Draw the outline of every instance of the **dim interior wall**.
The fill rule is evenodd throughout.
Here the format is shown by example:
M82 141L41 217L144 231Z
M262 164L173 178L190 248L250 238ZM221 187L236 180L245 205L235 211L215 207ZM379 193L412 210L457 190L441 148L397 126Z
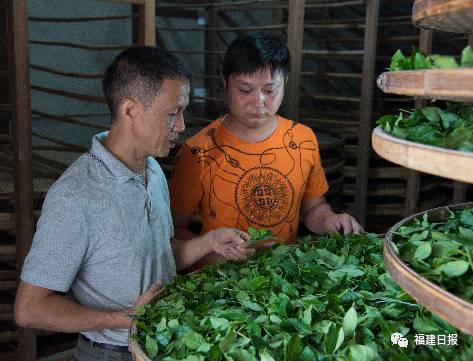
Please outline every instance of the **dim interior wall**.
M205 65L205 31L180 31L172 29L187 28L204 29L207 24L208 17L204 9L198 10L198 16L193 18L160 16L159 2L157 8L157 44L168 50L184 50L176 53L189 67L194 75L192 82L192 95L201 96L209 95L205 80L200 76L207 72ZM132 21L128 20L110 21L76 22L70 23L29 21L30 40L72 43L90 45L124 45L132 43ZM107 65L121 50L107 50L95 51L59 46L35 44L33 42L30 46L30 60L31 64L72 72L92 74L103 74ZM130 15L131 5L95 0L66 1L52 0L32 0L29 4L29 17L67 18ZM32 89L32 109L50 114L72 116L86 121L103 125L110 125L109 108L104 104L82 101L42 92ZM55 122L34 115L33 122L33 131L41 135L62 140L67 143L89 147L91 136L101 130L71 124ZM38 86L94 96L102 96L100 79L85 79L66 77L31 69L30 77L32 86ZM264 25L272 22L272 12L267 10L255 10L250 12L239 11L218 12L219 26L223 27ZM239 33L235 31L217 32L220 51L224 51L230 43ZM189 107L193 114L199 116L198 112L203 108L204 100L192 99ZM220 75L223 54L218 54L218 69L213 69L212 75ZM51 144L46 140L34 136L34 144ZM220 101L217 113L222 113L225 109L224 103ZM223 85L219 78L219 96L223 98ZM159 30L160 26L167 30Z
M205 96L205 85L203 80L199 75L205 73L205 65L203 53L205 49L205 33L203 29L205 29L206 20L203 12L196 18L179 18L175 17L159 16L159 3L158 5L156 23L159 28L166 28L166 30L158 30L157 39L157 45L171 51L176 50L203 52L199 54L191 53L175 53L191 70L194 75L192 82L192 88L193 94ZM202 29L201 31L175 31L174 28L193 28Z
M90 45L115 45L132 43L132 19L121 20L74 22L45 22L29 21L29 33L30 41L42 41L63 42ZM32 43L30 47L30 63L37 65L58 69L63 71L92 74L103 74L109 62L118 54L120 50L92 51L61 46L41 45ZM104 1L84 0L77 1L69 0L29 0L29 17L68 18L131 15L131 5ZM32 109L39 111L57 115L71 115L79 117L86 117L87 121L110 124L109 108L104 104L80 101L60 96L32 90ZM31 85L56 89L89 95L102 96L101 79L82 79L62 76L31 69L30 74ZM70 143L89 146L91 136L101 130L33 118L33 131L37 133L66 141ZM35 144L44 142L34 137Z

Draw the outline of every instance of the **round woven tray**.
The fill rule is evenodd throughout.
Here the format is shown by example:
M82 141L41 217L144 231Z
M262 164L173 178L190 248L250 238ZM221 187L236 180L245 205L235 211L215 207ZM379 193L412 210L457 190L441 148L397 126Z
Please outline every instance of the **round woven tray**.
M473 183L473 152L467 152L437 147L405 140L387 134L379 125L372 133L372 145L374 150L382 157L392 162L414 170L467 183Z
M395 94L425 98L430 98L466 102L473 100L473 68L460 68L458 69L439 69L417 70L383 72L377 79L377 86L385 93Z
M413 5L412 18L413 23L415 26L433 30L457 33L473 33L473 0L416 0Z
M152 361L145 353L137 341L133 339L129 338L129 346L132 356L135 361ZM166 295L166 290L163 286L156 294L150 303L152 303ZM129 334L131 335L137 333L137 321L133 319Z
M427 280L421 276L404 263L395 252L392 245L393 233L400 227L410 222L415 219L421 219L424 213L428 213L430 221L439 221L445 219L448 215L448 210L460 210L473 207L473 203L466 203L464 204L437 208L415 214L409 217L404 219L392 227L386 235L384 246L384 256L386 267L388 272L397 283L419 303L445 320L460 330L468 334L473 335L473 304L466 301L450 293L433 283Z

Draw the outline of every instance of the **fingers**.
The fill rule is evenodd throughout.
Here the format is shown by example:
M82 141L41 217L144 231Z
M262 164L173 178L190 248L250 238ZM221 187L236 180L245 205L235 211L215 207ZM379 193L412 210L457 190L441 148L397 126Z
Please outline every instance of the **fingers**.
M358 222L357 222L355 218L348 214L344 213L342 214L337 214L329 219L326 224L326 228L328 233L332 233L339 234L343 232L344 235L351 234L358 234L364 230Z
M363 227L355 220L357 219L352 218L352 220L351 220L353 232L354 234L358 234L364 231Z
M343 228L342 223L337 220L329 222L326 225L327 233L338 234Z
M219 229L219 233L216 239L214 250L215 252L223 256L225 259L237 261L238 260L242 260L253 254L255 250L249 246L248 242L251 238L247 233L236 229L230 228Z
M344 214L341 218L341 220L340 220L343 230L343 234L345 235L353 233L352 222L351 224L350 216Z
M250 254L254 253L254 250L247 248L240 248L236 247L238 248L230 248L227 253L229 254L231 260L237 261L246 259Z
M144 305L148 303L154 298L158 291L162 290L163 285L159 281L154 283L149 287L147 291L142 294L138 299L135 305L140 306Z
M256 244L254 248L257 250L265 249L266 248L270 248L276 244L277 243L275 240L274 242L270 242L260 243Z
M344 233L345 235L353 233L354 234L358 234L363 231L363 227L357 222L355 218L347 214L345 214L345 218L344 216L342 222Z
M238 233L239 231L239 235L241 239L243 239L244 242L247 243L251 240L251 236L247 233L243 231L237 230Z

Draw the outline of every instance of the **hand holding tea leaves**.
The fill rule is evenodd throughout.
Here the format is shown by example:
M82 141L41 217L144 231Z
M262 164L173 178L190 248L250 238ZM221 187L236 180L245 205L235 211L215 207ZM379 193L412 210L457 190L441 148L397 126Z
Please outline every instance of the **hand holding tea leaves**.
M242 260L254 253L254 248L248 247L248 243L250 240L250 236L245 232L231 228L220 228L209 232L212 240L212 251L228 260Z
M270 240L275 240L278 238L274 236L273 236L271 230L263 229L256 229L252 227L248 227L248 234L249 234L251 238L248 243L249 245L254 246L263 241Z

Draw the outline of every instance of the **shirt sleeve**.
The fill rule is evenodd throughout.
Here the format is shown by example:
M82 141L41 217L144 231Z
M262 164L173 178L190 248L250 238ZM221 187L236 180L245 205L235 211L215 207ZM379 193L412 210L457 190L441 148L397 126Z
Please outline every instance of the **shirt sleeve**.
M191 215L199 208L203 195L201 180L201 170L202 164L199 160L198 154L185 143L181 147L176 157L174 169L169 181L170 201L171 209L187 214Z
M314 143L316 145L316 149L312 153L312 159L313 163L308 180L306 188L303 199L307 199L319 197L323 196L327 192L329 188L328 184L323 167L322 167L318 144L315 134L311 131Z
M68 291L76 276L83 261L89 243L84 216L77 201L66 196L48 195L44 203L41 216L38 222L36 232L33 239L32 246L25 260L20 278L25 282L52 290L64 292Z

